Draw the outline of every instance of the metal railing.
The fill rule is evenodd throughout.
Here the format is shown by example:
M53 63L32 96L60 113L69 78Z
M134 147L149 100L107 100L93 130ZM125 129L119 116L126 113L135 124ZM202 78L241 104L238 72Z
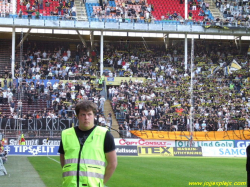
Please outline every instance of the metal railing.
M90 30L94 29L96 30L101 29L118 31L116 30L131 31L135 31L139 32L141 31L156 32L160 33L165 32L176 32L181 33L185 32L192 33L199 33L228 34L232 33L237 34L237 33L241 34L248 33L249 22L236 22L232 21L228 22L196 22L191 20L187 20L182 23L178 21L166 20L153 23L134 23L118 22L94 21L86 21L64 20L51 20L31 19L13 18L10 17L6 18L0 17L1 26L11 27L16 26L25 28L25 27L39 28L70 29L83 29ZM206 29L208 25L211 29Z

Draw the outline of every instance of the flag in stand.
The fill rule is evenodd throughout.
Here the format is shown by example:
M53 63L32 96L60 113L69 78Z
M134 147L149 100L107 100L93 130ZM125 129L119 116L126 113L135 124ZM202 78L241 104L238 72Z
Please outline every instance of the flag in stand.
M176 112L181 116L183 111L185 110L182 108L176 108Z
M21 138L20 145L25 145L25 139L23 134L22 133Z

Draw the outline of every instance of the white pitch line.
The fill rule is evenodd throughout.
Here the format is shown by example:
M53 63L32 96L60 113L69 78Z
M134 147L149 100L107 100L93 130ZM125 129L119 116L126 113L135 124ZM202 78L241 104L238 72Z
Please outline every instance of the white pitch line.
M48 156L47 155L48 158L60 164L60 162Z

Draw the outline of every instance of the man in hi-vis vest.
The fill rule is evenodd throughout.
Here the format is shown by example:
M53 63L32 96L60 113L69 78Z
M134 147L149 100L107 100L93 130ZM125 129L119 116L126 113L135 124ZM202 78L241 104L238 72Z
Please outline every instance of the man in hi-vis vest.
M79 125L62 131L62 138L58 152L60 153L60 160L63 172L63 187L103 187L107 182L115 171L117 164L117 158L115 148L114 138L111 134L106 128L94 125L94 118L97 112L97 107L92 101L84 100L77 103L75 109L76 114L79 121Z

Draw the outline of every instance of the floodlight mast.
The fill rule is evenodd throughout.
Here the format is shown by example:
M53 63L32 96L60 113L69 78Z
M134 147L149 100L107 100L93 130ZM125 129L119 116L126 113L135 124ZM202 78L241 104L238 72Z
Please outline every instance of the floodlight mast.
M194 56L194 38L192 38L191 47L191 72L190 93L190 112L189 116L190 120L189 122L190 126L190 137L189 142L190 140L190 147L192 147L193 143L193 133L194 129L193 120L193 74L194 76L193 72Z

